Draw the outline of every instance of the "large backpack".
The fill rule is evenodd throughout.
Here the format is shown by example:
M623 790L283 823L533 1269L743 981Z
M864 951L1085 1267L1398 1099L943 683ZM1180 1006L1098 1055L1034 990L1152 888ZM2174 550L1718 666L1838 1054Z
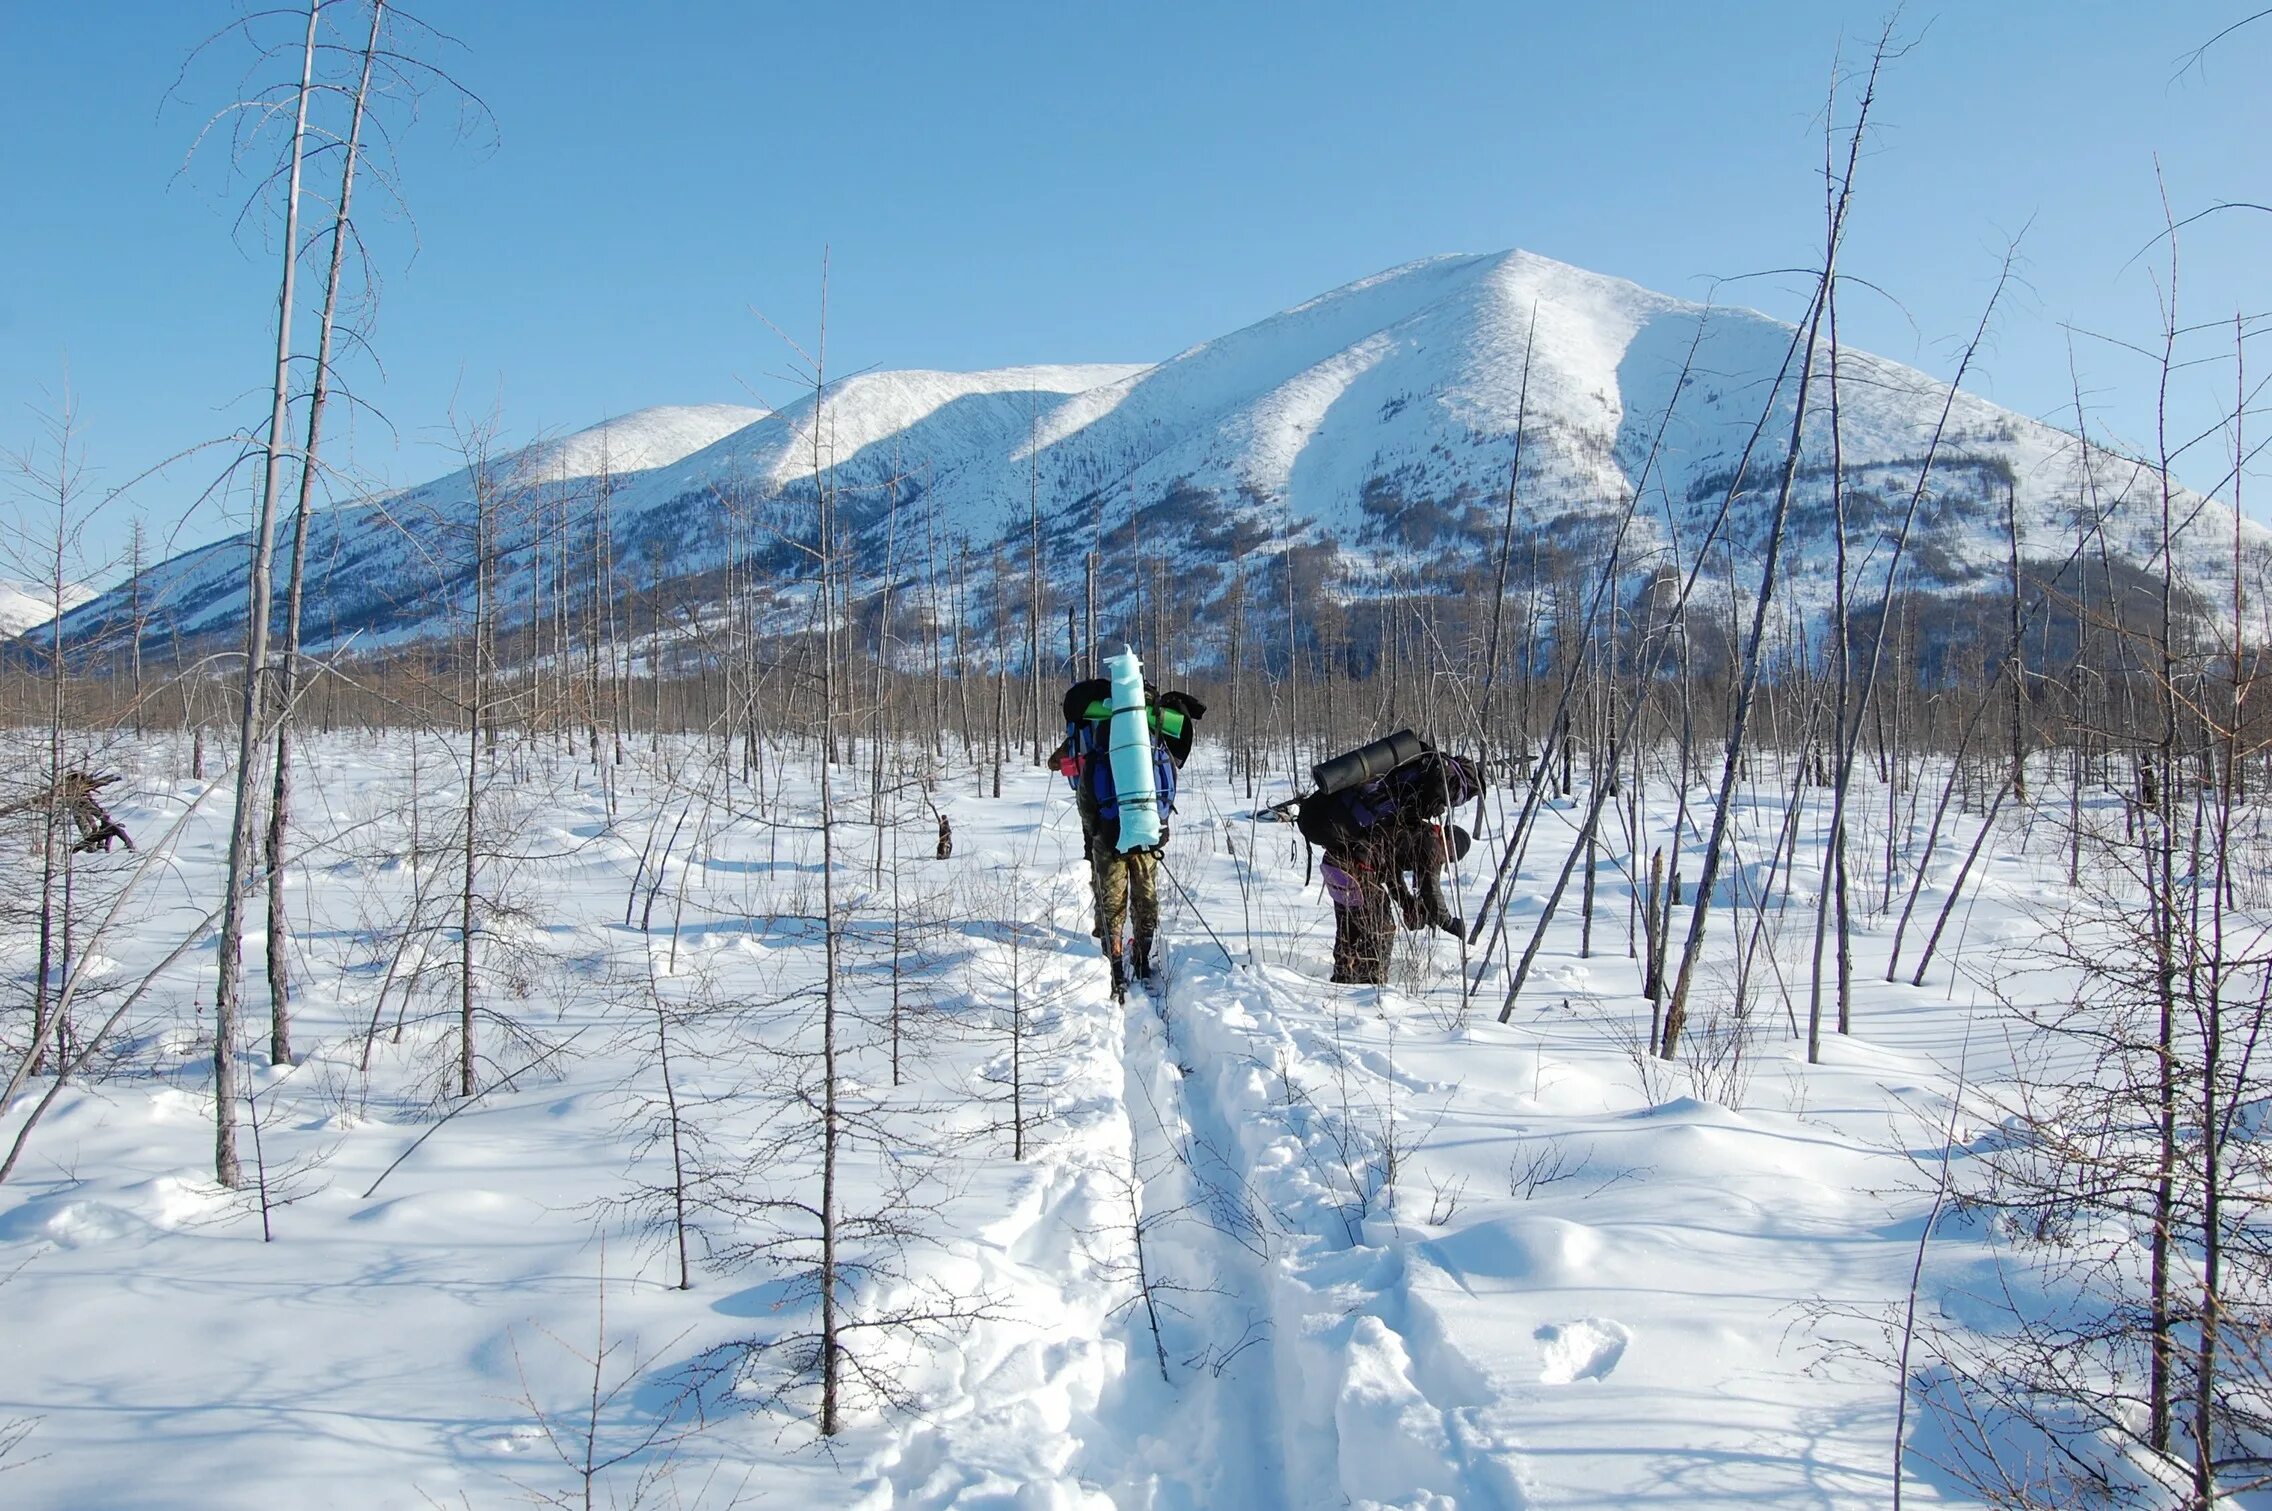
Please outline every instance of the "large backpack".
M1425 749L1385 773L1352 786L1315 793L1303 801L1297 821L1306 838L1322 848L1344 850L1369 842L1377 832L1401 824L1427 824L1480 795L1484 783L1477 765L1468 758Z
M1066 749L1075 763L1073 779L1083 807L1093 823L1110 835L1118 835L1119 809L1110 762L1111 687L1105 679L1089 679L1074 685L1065 696L1064 708L1067 719ZM1180 762L1189 752L1192 736L1190 725L1205 707L1178 693L1161 696L1148 682L1145 687L1155 790L1165 843L1167 818L1173 813Z
M1476 764L1468 758L1429 750L1359 788L1358 812L1371 810L1377 818L1364 820L1369 824L1378 818L1399 813L1416 822L1437 819L1454 808L1475 800L1482 793L1482 778Z

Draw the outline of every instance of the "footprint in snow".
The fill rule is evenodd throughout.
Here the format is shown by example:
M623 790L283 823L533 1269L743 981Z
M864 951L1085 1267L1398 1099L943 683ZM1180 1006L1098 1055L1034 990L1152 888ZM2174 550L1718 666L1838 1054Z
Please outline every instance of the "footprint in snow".
M1632 1338L1629 1329L1614 1321L1588 1318L1563 1324L1542 1326L1533 1335L1542 1344L1541 1383L1565 1384L1584 1379L1603 1380L1615 1369Z

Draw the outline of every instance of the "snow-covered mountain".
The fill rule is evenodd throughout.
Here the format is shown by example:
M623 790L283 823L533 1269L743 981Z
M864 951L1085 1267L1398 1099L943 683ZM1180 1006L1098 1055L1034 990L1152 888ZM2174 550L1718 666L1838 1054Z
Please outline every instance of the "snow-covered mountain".
M667 465L763 418L767 411L742 405L705 404L651 407L607 420L580 432L531 445L500 464L507 472L534 479L577 478L637 472Z
M457 585L469 571L477 497L513 501L525 531L526 500L563 498L660 469L766 417L768 411L741 405L706 404L644 408L501 456L469 458L468 465L436 480L323 512L311 522L308 549L310 593L305 620L309 640L319 648L378 625L392 638L412 636L446 618L452 600L441 589ZM192 643L218 634L241 634L250 538L241 534L186 552L144 572L143 608L153 641ZM131 606L123 584L67 618L67 630L78 635L122 623ZM279 530L277 576L281 586L289 525Z
M33 626L47 623L54 615L54 592L51 587L34 582L0 580L0 640L11 639ZM65 586L62 597L66 608L75 607L95 597L97 592L90 586L74 583Z
M489 478L570 518L604 494L616 567L631 580L685 578L692 592L748 536L746 511L810 500L817 463L880 566L888 508L982 544L1024 527L1035 496L1066 567L1092 542L1134 541L1199 594L1220 590L1232 558L1262 561L1292 546L1333 548L1336 591L1358 594L1389 580L1446 587L1497 549L1520 432L1516 538L1583 565L1637 488L1643 503L1626 558L1638 572L1685 560L1722 506L1754 431L1762 436L1727 528L1739 556L1761 545L1798 381L1791 326L1756 312L1686 302L1525 252L1433 257L1370 277L1150 366L1036 366L975 373L871 372L773 414L719 406L644 411L500 462ZM2006 490L2028 558L2058 561L2073 549L2086 510L2101 519L2108 554L2143 566L2157 553L2161 490L2150 473L2055 428L1959 393L1910 547L1911 585L1960 593L2004 580ZM370 643L428 632L469 589L473 477L466 473L331 513L311 536L310 636L320 643L358 632ZM1836 373L1852 552L1883 560L1949 392L1926 373L1847 349ZM1785 590L1811 609L1827 608L1833 548L1827 383L1818 369L1786 563ZM244 543L230 540L156 567L145 599L191 637L231 629L241 618ZM2189 493L2179 498L2185 569L2209 573L2230 554L2231 512ZM498 535L508 573L546 546L540 507ZM116 594L75 614L74 630L119 612Z

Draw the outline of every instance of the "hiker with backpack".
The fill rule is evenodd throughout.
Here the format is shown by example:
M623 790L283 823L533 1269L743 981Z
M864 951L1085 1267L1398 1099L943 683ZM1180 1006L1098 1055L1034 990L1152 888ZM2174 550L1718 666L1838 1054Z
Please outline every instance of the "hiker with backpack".
M1159 920L1157 863L1167 838L1181 766L1188 760L1203 702L1181 691L1160 692L1141 676L1141 666L1132 653L1108 660L1114 677L1085 679L1067 690L1063 704L1068 733L1050 760L1073 787L1090 871L1095 934L1109 963L1114 997L1124 997L1129 979L1149 980L1154 967L1154 942Z
M1335 909L1336 928L1332 982L1384 985L1395 928L1435 927L1459 937L1465 930L1441 894L1442 867L1463 857L1471 840L1464 828L1439 822L1450 810L1480 794L1483 781L1474 761L1436 751L1408 730L1313 767L1319 789L1301 799L1297 821L1306 839L1322 850L1321 874Z

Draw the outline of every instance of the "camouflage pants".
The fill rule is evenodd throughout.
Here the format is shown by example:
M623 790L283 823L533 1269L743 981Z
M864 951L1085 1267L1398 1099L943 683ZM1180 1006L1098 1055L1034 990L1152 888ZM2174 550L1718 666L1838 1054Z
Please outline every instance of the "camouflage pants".
M1091 879L1097 934L1107 955L1120 955L1124 929L1132 912L1133 933L1140 938L1148 938L1157 932L1159 917L1157 882L1158 855L1147 851L1118 853L1100 839L1090 845Z

